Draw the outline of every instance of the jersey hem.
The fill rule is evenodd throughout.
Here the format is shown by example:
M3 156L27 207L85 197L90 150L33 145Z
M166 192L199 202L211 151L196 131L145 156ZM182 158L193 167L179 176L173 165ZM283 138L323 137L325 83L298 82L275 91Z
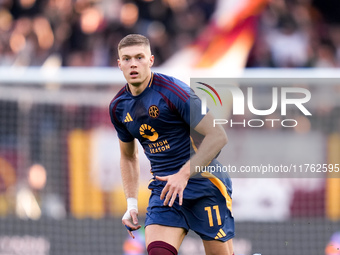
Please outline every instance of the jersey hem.
M225 236L225 237L219 239L215 239L210 237L202 237L199 233L195 232L198 236L199 235L202 240L207 241L211 241L215 240L217 241L226 242L235 237L235 234Z

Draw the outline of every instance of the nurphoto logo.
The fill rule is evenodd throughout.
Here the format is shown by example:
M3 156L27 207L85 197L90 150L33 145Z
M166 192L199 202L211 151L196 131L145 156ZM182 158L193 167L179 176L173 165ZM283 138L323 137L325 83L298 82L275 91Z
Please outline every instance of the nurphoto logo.
M201 114L204 115L207 113L207 97L209 94L216 106L223 107L229 107L228 104L222 104L221 93L216 92L223 88L223 91L227 90L231 94L232 100L232 110L231 112L233 116L240 116L245 115L246 110L247 110L254 115L259 116L269 116L278 111L282 117L287 115L287 106L294 107L304 115L308 117L312 115L305 105L305 104L311 100L311 94L309 90L305 88L293 87L271 87L271 106L266 109L258 109L253 105L256 100L253 87L246 87L246 96L240 87L234 86L227 83L222 84L222 83L210 85L202 82L197 82L197 83L205 86L207 88L198 87L196 88L205 92L204 96L201 96ZM220 125L241 126L245 127L258 128L263 126L266 124L272 127L279 124L283 127L294 127L298 125L297 120L292 118L285 119L271 118L265 118L246 119L240 120L239 117L237 122L232 119L214 119L213 126ZM217 104L215 97L219 100L220 104Z
M199 82L198 83L205 86L211 90L217 97L219 100L221 107L222 105L222 101L219 95L215 89L211 86L205 83ZM200 100L202 100L202 107L201 111L203 115L205 115L207 111L207 101L205 97L204 97ZM216 101L213 95L207 89L200 87L196 87L199 89L203 91L209 95L212 99L214 101L215 105L217 105Z

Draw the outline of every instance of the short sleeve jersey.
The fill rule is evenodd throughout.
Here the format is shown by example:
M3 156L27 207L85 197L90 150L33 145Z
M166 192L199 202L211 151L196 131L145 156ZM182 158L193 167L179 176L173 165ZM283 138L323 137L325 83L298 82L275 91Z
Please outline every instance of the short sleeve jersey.
M157 73L152 73L150 81L146 88L141 94L134 96L130 92L127 84L120 90L110 103L110 114L111 120L118 134L119 139L124 142L130 142L137 138L143 148L145 153L151 164L151 172L161 176L176 173L189 159L193 146L194 140L203 140L197 132L194 139L190 134L205 115L201 115L201 102L190 87L176 78Z

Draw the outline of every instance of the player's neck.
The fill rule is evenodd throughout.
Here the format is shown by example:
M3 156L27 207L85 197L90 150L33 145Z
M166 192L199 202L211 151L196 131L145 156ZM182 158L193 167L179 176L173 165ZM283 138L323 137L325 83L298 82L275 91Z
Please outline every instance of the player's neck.
M133 85L129 83L128 84L129 89L131 93L133 96L137 96L143 92L146 88L148 85L151 78L151 75L149 75L142 83L138 84L133 84Z

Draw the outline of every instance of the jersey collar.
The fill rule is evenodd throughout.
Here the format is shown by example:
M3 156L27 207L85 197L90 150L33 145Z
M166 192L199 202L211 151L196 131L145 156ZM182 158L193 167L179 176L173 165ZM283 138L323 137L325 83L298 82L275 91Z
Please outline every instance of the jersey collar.
M154 74L152 71L151 76L151 77L147 87L151 87L153 81L154 75Z

